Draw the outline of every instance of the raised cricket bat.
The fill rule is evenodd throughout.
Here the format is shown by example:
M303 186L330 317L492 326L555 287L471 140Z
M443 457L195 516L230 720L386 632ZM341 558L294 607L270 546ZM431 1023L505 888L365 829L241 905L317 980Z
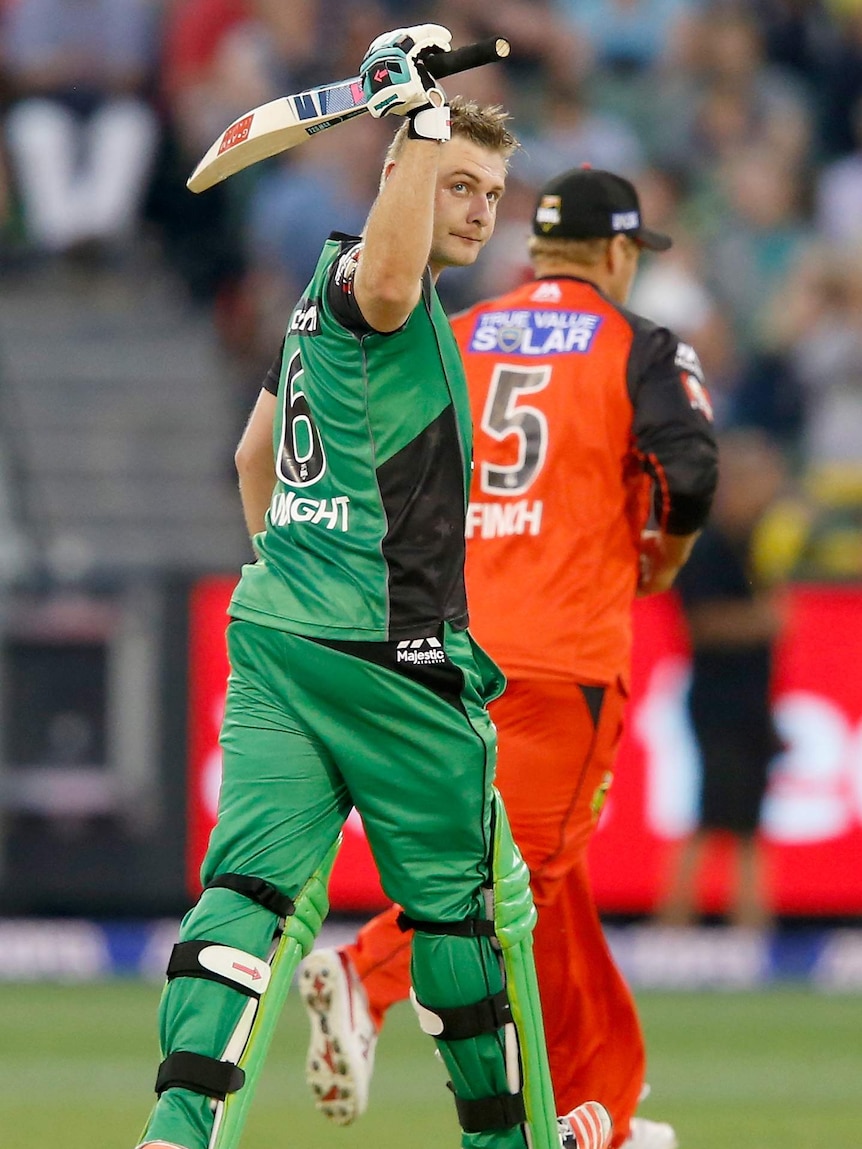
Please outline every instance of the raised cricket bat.
M253 164L296 146L309 138L366 112L366 107L360 77L353 77L343 81L310 89L299 93L278 98L250 111L229 126L208 150L186 182L192 192L199 193ZM508 57L511 45L505 38L491 38L448 52L435 53L425 59L425 66L434 78L438 79Z

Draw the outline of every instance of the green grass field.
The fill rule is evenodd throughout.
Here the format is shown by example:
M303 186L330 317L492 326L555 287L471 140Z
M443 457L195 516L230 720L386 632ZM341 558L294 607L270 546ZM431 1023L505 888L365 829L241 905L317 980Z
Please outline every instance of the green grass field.
M643 1114L673 1122L683 1149L832 1149L862 1145L862 996L827 996L793 988L757 993L642 993L640 1003L650 1051L649 1079L654 1089ZM151 984L119 982L94 985L0 985L0 1144L5 1149L132 1149L145 1118L157 1061L154 1020L159 988ZM457 1130L440 1066L406 1005L394 1011L379 1050L370 1111L354 1128L333 1129L314 1111L302 1081L306 1023L294 993L267 1065L244 1137L243 1149L428 1149L458 1145Z

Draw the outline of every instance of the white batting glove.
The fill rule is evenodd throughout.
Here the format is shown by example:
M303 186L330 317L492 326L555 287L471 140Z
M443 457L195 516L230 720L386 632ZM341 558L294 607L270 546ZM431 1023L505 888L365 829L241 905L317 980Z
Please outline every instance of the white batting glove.
M426 57L438 51L449 51L451 44L451 33L441 25L425 24L384 33L372 42L359 68L368 111L377 119L387 114L403 115L427 107L445 103L445 97L424 65ZM428 96L430 92L439 93L435 99Z
M394 45L401 46L401 41L406 37L410 38L415 44L414 53L424 52L428 49L443 51L451 51L451 32L443 26L435 24L425 24L392 30L379 36L369 45L366 56L380 48Z

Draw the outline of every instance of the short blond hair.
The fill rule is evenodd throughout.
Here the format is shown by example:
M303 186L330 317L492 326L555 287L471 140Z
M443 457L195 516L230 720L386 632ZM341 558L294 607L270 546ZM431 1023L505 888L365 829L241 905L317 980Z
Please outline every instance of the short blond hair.
M508 127L510 115L500 105L480 105L475 101L456 95L449 101L451 130L452 136L460 136L483 148L500 153L507 161L521 144ZM385 165L398 159L407 139L408 123L406 118L396 132L386 154Z
M609 244L614 237L598 237L583 239L559 238L549 238L533 235L528 240L528 253L533 262L551 263L556 266L565 264L588 268L596 267L602 262ZM637 247L637 241L629 236L625 237Z
M531 259L547 260L556 263L571 263L586 267L596 266L603 258L609 241L607 237L586 239L548 238L533 235L529 238L528 251Z

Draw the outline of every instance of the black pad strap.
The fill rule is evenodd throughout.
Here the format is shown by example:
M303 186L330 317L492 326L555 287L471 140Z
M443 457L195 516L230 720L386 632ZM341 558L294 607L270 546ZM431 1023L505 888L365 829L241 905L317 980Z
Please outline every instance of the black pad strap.
M486 1131L506 1129L525 1124L527 1120L523 1092L515 1094L504 1094L471 1100L462 1098L455 1094L455 1103L459 1122L464 1132L470 1134L482 1133Z
M444 1029L438 1034L433 1034L436 1040L449 1041L470 1039L482 1035L496 1032L504 1026L513 1022L511 1007L507 993L505 989L473 1004L444 1008L422 1006L441 1019Z
M255 989L234 979L208 969L199 962L199 953L210 946L223 943L195 940L177 943L173 947L169 961L166 975L168 980L178 977L196 977L217 982L249 997L258 998L262 996Z
M283 918L293 915L295 911L295 904L288 896L283 894L273 885L264 879L242 874L225 873L218 875L207 884L205 889L220 888L227 888L246 897Z
M412 918L401 910L396 920L399 928L403 933L411 929L423 933L435 935L449 935L463 937L496 937L494 923L487 919L466 919L454 922L429 921Z
M236 1092L244 1086L245 1072L233 1063L188 1051L178 1051L169 1055L160 1065L154 1090L160 1095L169 1088L182 1088L223 1101L228 1093Z

